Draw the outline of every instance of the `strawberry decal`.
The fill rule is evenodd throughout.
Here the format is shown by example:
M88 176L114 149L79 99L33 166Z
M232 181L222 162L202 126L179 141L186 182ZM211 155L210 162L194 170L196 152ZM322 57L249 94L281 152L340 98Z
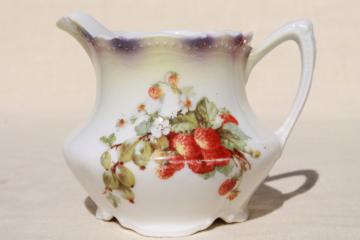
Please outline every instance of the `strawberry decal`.
M221 141L220 136L214 129L210 128L196 128L194 132L194 138L196 142L201 149L208 150L219 148L221 145Z
M214 164L208 161L202 160L203 159L199 160L195 160L191 161L188 162L188 166L194 173L201 174L205 174L213 172L215 169L215 168Z
M136 203L133 189L136 184L135 177L127 164L131 162L144 172L149 161L153 160L157 165L155 172L155 176L162 180L166 180L176 176L176 173L188 168L192 174L200 176L205 180L212 177L217 173L225 176L225 179L218 188L216 194L229 200L234 200L240 193L241 179L245 172L251 170L251 165L247 158L250 157L254 159L260 157L260 152L247 146L248 136L240 129L238 120L225 108L219 108L205 96L196 100L193 88L189 86L179 87L180 79L178 72L170 71L165 74L164 79L154 83L148 88L146 101L138 103L135 114L127 117L123 116L116 121L117 132L100 138L100 141L107 147L100 157L101 164L104 169L103 178L105 196L113 206L117 207L122 198L131 203ZM136 131L136 137L122 142L117 142L117 135L126 128L130 128Z
M229 179L228 179L223 182L219 188L218 193L219 191L219 195L225 195L231 191L236 185L237 183L237 179L233 178Z
M223 120L222 125L226 124L227 123L232 123L236 125L238 125L238 122L235 117L230 114L231 113L226 112L221 114L220 115L220 116L222 119Z
M208 150L203 149L202 152L203 158L209 160L214 160L213 165L221 167L221 166L225 166L229 163L232 156L232 153L226 148L222 146L218 146L220 147Z
M199 146L197 144L194 139L194 137L192 134L178 133L173 139L173 144L175 148L175 149L179 154L185 158L189 159L193 159L195 160L201 156L201 150Z

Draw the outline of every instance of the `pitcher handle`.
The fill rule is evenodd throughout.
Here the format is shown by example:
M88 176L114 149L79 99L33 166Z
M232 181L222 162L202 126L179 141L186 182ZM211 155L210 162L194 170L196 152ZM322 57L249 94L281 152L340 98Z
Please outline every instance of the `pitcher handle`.
M279 140L282 148L283 148L291 131L299 116L303 108L307 98L311 85L312 78L315 61L316 50L312 24L309 20L300 20L298 21L292 22L284 26L269 36L260 47L251 51L248 60L245 71L247 77L254 66L268 53L280 44L288 40L292 40L295 41L299 48L301 55L301 60L302 66L300 82L297 93L290 112L283 124L275 133Z

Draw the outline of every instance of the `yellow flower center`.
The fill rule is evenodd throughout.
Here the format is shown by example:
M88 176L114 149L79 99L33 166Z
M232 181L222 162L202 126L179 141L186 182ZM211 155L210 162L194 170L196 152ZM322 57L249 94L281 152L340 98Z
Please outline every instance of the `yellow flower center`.
M139 104L137 108L138 112L140 112L145 111L145 106L146 108L145 104Z
M119 128L124 127L125 123L125 119L121 118L123 119L120 119L118 122L118 126L121 127Z
M187 98L187 99L184 100L184 106L187 108L191 108L192 104L192 101L191 100Z

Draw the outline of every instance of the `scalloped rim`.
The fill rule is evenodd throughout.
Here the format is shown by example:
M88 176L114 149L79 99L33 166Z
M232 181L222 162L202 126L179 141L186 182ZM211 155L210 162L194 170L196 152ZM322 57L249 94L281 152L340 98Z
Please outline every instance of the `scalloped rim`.
M212 217L208 219L199 220L197 224L189 224L181 230L179 229L171 231L171 227L167 226L160 226L156 228L152 227L148 227L148 228L137 225L129 222L122 217L113 215L107 212L102 212L101 215L97 215L97 219L107 221L111 221L112 217L116 218L120 226L124 228L135 232L143 236L150 237L182 237L191 235L200 231L206 230L208 228L213 224L215 220L219 218L223 220L227 223L233 223L237 222L238 223L243 222L247 220L249 216L249 212L247 207L243 206L236 212L218 216L219 217ZM100 217L104 215L106 217ZM99 209L98 207L97 213Z
M68 32L78 39L80 42L85 40L93 46L97 46L104 47L110 50L115 49L119 49L125 51L135 50L139 48L154 46L171 46L188 49L199 50L222 48L233 50L241 48L251 49L250 43L252 38L252 33L243 34L243 33L236 31L214 31L202 32L186 30L179 30L152 32L112 32L103 26L93 18L85 14L78 12L67 15L58 20L57 25L60 28Z
M253 34L249 32L245 34L241 32L237 31L226 30L222 31L206 31L202 32L189 30L163 30L165 31L151 32L142 31L140 32L134 32L116 31L111 34L113 35L107 35L101 34L97 36L94 36L94 38L104 39L107 40L111 40L115 38L122 38L132 40L144 40L157 38L160 39L176 39L180 40L203 39L207 38L220 39L225 39L236 38L240 36L247 40L246 42L248 43L251 41Z
M208 228L213 224L216 219L220 218L227 223L233 223L237 222L238 223L243 222L247 220L249 216L247 208L245 211L240 211L237 213L231 213L224 217L213 217L210 219L199 221L199 224L191 224L188 228L184 228L181 230L169 231L169 226L163 227L163 231L159 231L160 228L143 228L139 226L132 224L128 223L128 222L121 218L115 217L117 219L121 226L134 231L144 236L149 237L182 237L191 235L200 231L206 230Z

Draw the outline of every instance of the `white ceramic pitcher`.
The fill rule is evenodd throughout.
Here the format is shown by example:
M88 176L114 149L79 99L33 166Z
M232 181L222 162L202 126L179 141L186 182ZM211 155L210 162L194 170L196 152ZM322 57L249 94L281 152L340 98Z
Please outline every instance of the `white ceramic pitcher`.
M57 25L77 39L90 57L97 74L97 98L95 108L90 120L65 143L64 152L68 165L98 207L96 214L97 218L107 220L115 217L121 225L144 235L157 236L179 236L191 234L208 227L217 217L229 222L242 222L248 218L247 204L252 195L280 156L286 141L303 107L310 88L315 58L315 46L311 22L304 20L291 22L272 34L260 47L253 50L250 46L251 35L228 31L216 32L171 31L151 33L137 33L111 32L90 17L82 13L74 13L60 19ZM284 124L274 133L262 126L255 116L246 97L245 87L252 68L270 51L281 43L288 40L294 40L300 49L302 60L302 73L298 92L291 111Z

